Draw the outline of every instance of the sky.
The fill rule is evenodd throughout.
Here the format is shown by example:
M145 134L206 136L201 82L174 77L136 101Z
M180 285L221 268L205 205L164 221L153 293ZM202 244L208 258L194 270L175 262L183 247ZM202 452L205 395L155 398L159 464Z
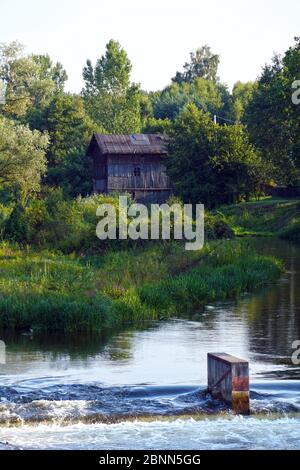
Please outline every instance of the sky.
M82 69L88 57L94 62L105 52L105 46L111 38L118 40L127 52L133 66L132 80L141 84L144 90L157 90L167 86L171 79L189 58L189 53L206 44L210 46L213 52L220 55L219 78L231 88L236 81L255 80L265 64L269 63L274 53L284 53L293 43L294 36L300 36L300 0L294 0L113 0L0 0L0 42L8 42L17 40L24 44L28 53L49 54L53 61L60 61L66 69L69 77L66 87L69 92L78 92L83 88Z

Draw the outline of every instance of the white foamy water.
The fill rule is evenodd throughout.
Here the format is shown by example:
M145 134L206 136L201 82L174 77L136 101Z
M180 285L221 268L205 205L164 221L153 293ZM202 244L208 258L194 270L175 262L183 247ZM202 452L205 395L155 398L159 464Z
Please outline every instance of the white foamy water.
M53 425L23 426L19 428L0 429L0 441L7 441L12 445L28 449L111 449L200 449L204 450L233 449L300 449L300 418L283 417L278 419L267 419L234 417L226 419L185 420L142 422L144 421L125 422L109 425L105 424L61 426Z

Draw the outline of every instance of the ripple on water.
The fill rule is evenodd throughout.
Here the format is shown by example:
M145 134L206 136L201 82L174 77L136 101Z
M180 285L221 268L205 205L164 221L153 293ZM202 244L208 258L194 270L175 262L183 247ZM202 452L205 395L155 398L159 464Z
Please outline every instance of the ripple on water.
M274 420L251 417L246 418L238 417L206 419L198 421L194 419L156 420L152 422L137 421L112 424L96 424L92 425L80 424L65 426L52 425L24 426L17 428L0 429L0 440L5 434L5 440L22 448L33 449L180 449L209 449L214 450L225 449L300 449L300 418L294 418L282 417Z
M212 415L231 415L231 411L227 405L211 397L204 387L186 386L171 386L167 387L151 386L125 387L104 387L98 384L84 385L75 384L63 386L53 386L39 390L19 387L0 387L0 425L17 425L47 423L64 425L78 423L114 423L128 420L141 419L155 420L160 417L191 417L199 419ZM300 396L299 381L272 381L254 384L251 393L251 406L252 414L260 415L273 414L279 415L300 413Z

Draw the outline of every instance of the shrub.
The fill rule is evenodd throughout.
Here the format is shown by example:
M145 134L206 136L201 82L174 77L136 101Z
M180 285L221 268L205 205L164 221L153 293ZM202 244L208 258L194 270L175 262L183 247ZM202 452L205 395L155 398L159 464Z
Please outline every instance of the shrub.
M96 228L99 220L96 214L97 209L100 204L112 204L115 208L118 217L119 203L118 194L108 195L93 195L85 198L79 197L75 199L65 199L62 189L52 189L46 188L41 196L30 201L25 208L18 205L7 216L5 223L5 235L10 241L41 247L47 247L67 253L75 252L80 253L93 253L102 252L108 249L118 250L135 246L144 246L145 240L133 241L129 239L112 241L108 239L100 241L96 236ZM205 226L206 239L231 238L233 234L224 216L219 214L213 215L206 213ZM169 199L168 204L176 203L182 205L180 200L174 197ZM173 222L171 218L171 239L173 231ZM129 205L131 200L128 195Z
M5 205L1 203L0 204L0 238L3 239L5 235L5 228L7 221L10 217L13 210L13 207L9 205Z
M206 212L205 215L205 238L209 240L221 239L224 238L229 239L233 238L234 234L232 229L230 228L229 224L226 219L221 213L213 214Z

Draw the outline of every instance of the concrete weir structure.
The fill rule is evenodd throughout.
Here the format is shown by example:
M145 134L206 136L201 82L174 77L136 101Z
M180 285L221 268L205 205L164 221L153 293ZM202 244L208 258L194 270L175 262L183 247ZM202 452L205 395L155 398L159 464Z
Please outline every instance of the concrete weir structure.
M215 398L221 399L230 405L235 412L239 414L250 414L249 377L249 363L242 359L238 358L226 353L208 353L207 358L208 382L208 392Z

